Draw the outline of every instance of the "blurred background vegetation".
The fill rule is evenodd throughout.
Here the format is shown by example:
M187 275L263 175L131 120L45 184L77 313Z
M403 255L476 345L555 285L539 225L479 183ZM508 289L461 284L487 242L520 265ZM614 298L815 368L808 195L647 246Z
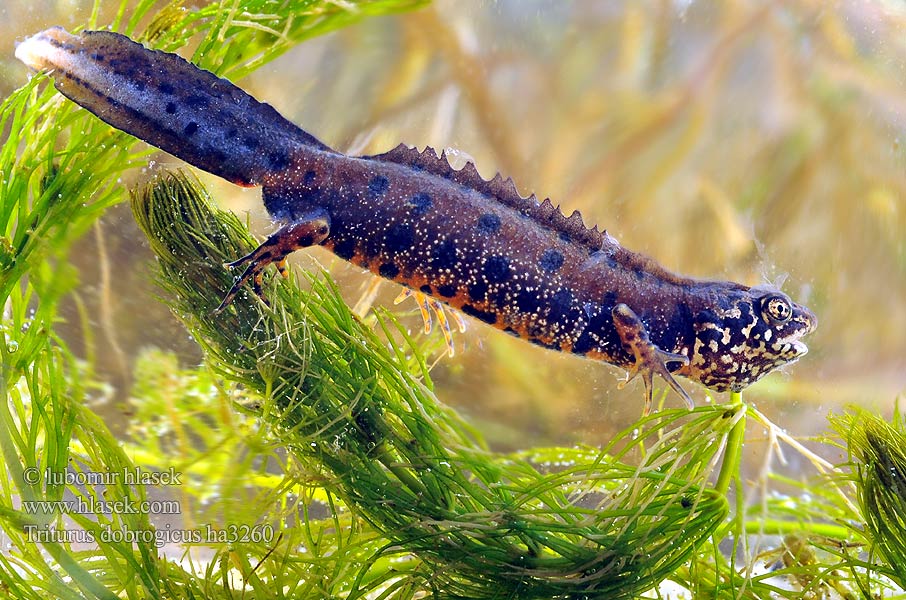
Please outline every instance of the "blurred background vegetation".
M669 268L692 275L754 284L783 281L784 289L819 315L820 329L806 340L811 351L801 362L751 387L745 398L794 435L811 436L827 430L826 414L850 402L889 415L906 385L906 153L900 141L906 131L906 85L902 73L906 11L894 2L695 2L676 0L585 2L528 1L468 2L441 0L420 11L371 19L305 43L238 83L331 146L350 153L378 153L402 142L457 150L460 163L472 158L486 178L499 171L512 176L522 192L547 196L613 233L626 247L652 255ZM468 333L456 336L457 356L445 357L439 333L435 331L437 363L432 372L438 397L467 415L499 450L553 444L602 443L640 416L642 384L616 390L618 372L608 366L539 349L471 321ZM110 211L74 252L82 283L76 297L88 311L91 332L81 331L76 301L62 307L60 330L77 353L96 356L99 376L112 384L99 398L113 423L128 421L131 374L143 348L175 350L187 367L201 360L197 346L157 300L150 278L150 254L126 207ZM28 72L12 55L15 41L54 24L70 28L86 23L92 6L89 0L9 0L0 7L0 96L24 84ZM329 267L351 305L360 304L372 283L371 276L317 248L294 257L301 268ZM244 191L207 177L204 182L224 207L250 217L258 234L270 230L257 190ZM156 169L178 167L176 160L160 153L150 165L122 182L127 187L146 181ZM399 289L385 282L373 304L390 307ZM398 306L416 332L421 322L413 303ZM698 402L705 402L704 389L689 389Z

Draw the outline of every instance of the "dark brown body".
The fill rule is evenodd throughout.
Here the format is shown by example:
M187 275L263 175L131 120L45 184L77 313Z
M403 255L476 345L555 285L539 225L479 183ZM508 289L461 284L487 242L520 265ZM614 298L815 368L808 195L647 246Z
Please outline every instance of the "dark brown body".
M302 150L287 170L264 178L264 200L270 213L289 221L318 207L326 208L330 218L330 234L321 244L345 259L384 277L434 297L486 323L543 346L598 358L623 366L631 366L634 357L626 351L612 323L611 311L620 302L632 307L646 325L652 342L668 352L689 353L694 341L692 315L713 301L714 285L672 275L644 257L624 249L605 233L586 229L578 215L569 220L548 204L544 208L533 198L521 199L510 181L484 182L471 165L457 172L428 148L424 153L401 146L385 157L359 158ZM543 212L551 216L546 221L535 216Z
M457 171L430 149L420 152L403 146L374 157L349 157L332 150L229 82L197 68L176 55L149 50L123 36L106 32L85 32L76 37L54 27L31 38L17 47L17 56L34 68L51 69L57 89L102 119L201 168L241 185L261 185L267 210L286 225L249 256L234 263L249 265L223 304L231 301L238 286L297 248L319 243L347 260L439 300L489 324L542 346L599 359L645 374L650 401L652 373L660 375L691 402L671 376L671 370L719 391L743 388L778 366L795 360L808 350L799 339L817 326L814 315L775 289L718 281L699 281L670 274L652 260L623 248L607 233L585 227L578 212L567 218L551 202L521 197L509 179L482 180L471 163Z

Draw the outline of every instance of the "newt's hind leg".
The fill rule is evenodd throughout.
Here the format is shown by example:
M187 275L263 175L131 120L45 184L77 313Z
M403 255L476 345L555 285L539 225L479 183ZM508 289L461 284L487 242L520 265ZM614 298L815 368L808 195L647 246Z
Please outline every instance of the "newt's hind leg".
M431 312L433 311L439 321L448 351L448 356L454 357L455 351L450 324L444 311L449 310L451 318L457 323L460 333L466 332L466 324L457 311L450 307L446 307L440 302L421 293L405 287L393 302L398 304L410 297L414 297L419 306L424 324L424 334L430 334L433 326Z
M283 226L268 238L257 248L247 255L226 265L230 268L248 265L233 285L215 312L220 312L231 302L243 284L251 278L253 290L258 296L262 296L261 284L263 269L270 264L275 263L278 271L283 276L287 275L285 264L286 257L295 250L319 244L330 234L330 218L325 209L317 209Z
M690 361L686 356L663 351L650 341L647 330L638 316L625 304L620 303L612 309L614 324L624 346L634 357L635 361L627 375L627 379L620 384L620 389L637 375L641 374L646 388L646 401L643 415L648 415L652 404L653 386L653 378L655 374L661 376L684 400L690 410L694 408L694 403L690 397L674 378L667 367L668 363L679 362L686 366Z

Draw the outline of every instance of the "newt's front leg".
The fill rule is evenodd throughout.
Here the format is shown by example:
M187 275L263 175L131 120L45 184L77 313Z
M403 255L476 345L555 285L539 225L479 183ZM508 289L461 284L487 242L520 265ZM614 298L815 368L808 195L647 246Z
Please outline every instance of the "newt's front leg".
M282 227L251 253L235 261L226 264L230 267L237 267L247 264L246 268L234 284L215 312L220 312L230 303L244 283L252 278L253 289L257 295L261 296L261 280L264 267L275 262L278 270L285 277L285 259L293 251L319 244L330 234L330 217L326 210L319 208Z
M634 357L635 361L628 373L627 378L619 387L623 387L637 375L641 373L646 389L646 401L643 415L648 415L652 404L653 388L653 378L655 374L660 375L684 400L690 410L694 408L694 402L674 378L666 365L671 362L679 362L686 366L689 362L688 356L663 351L651 342L647 330L639 317L625 304L620 303L612 309L613 321L623 345Z

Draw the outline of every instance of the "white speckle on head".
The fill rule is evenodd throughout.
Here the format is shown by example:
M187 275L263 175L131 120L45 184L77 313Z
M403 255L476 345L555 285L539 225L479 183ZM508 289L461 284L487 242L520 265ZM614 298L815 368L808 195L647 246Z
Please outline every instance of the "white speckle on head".
M723 336L721 341L723 345L725 345L729 344L732 338L731 331L729 327L722 329Z
M725 310L718 310L717 312L719 316L723 319L727 318L736 319L740 318L742 314L741 309L737 306L733 306L735 307Z
M692 355L692 366L699 367L705 364L705 360L701 353L701 350L704 345L701 339L696 338L694 344Z

